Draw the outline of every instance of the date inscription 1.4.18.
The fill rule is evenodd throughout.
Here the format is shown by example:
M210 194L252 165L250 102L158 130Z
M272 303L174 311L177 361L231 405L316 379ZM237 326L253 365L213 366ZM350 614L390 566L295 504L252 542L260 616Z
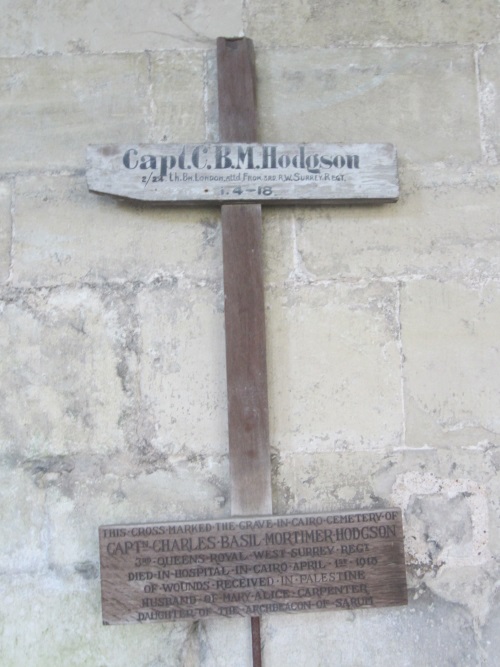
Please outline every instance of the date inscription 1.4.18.
M328 203L333 204L387 202L396 201L399 194L396 153L391 144L226 144L166 144L89 146L87 177L90 191L144 201L183 204L202 202L217 204L233 202L274 203Z

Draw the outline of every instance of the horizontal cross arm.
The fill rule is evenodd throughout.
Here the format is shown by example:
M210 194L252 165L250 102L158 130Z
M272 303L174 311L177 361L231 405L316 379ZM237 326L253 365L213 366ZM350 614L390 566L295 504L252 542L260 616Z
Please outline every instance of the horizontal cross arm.
M89 190L96 192L139 201L176 204L201 204L248 203L275 204L293 203L308 204L353 204L397 201L399 194L399 188L396 151L391 144L281 144L229 143L193 144L138 144L89 146L87 175Z

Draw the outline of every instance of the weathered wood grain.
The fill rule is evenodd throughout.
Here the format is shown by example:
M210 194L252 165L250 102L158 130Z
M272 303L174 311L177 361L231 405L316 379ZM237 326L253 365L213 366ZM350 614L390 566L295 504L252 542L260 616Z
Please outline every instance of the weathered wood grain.
M396 508L360 511L287 516L244 517L215 521L103 526L99 530L100 542L103 618L106 624L189 620L193 621L211 616L240 616L325 610L350 610L407 604L401 511Z
M257 111L257 95L255 61L255 56L252 39L244 38L238 38L234 39L219 37L217 41L218 104L219 114L219 137L222 142L256 142L258 130Z
M222 229L223 239L227 383L228 399L229 450L231 489L231 510L234 515L272 513L266 350L264 296L262 269L261 215L260 206L235 206L222 206Z
M396 153L390 144L257 144L257 133L255 73L251 40L219 38L217 45L219 98L220 144L164 144L92 146L88 149L88 185L92 191L140 201L177 204L222 204L229 439L232 514L244 518L215 522L101 527L100 535L103 618L105 623L157 622L171 620L195 620L209 616L252 615L253 658L255 667L261 664L259 615L265 613L362 608L406 604L407 598L400 510L384 510L298 517L272 517L264 307L262 275L262 227L260 203L321 204L352 204L396 201L399 194Z
M229 451L231 480L231 514L272 514L267 379L265 316L262 262L262 218L260 205L224 205L221 210L223 249L223 264L225 307L226 361L228 399ZM219 38L217 42L219 119L219 132L221 141L255 141L257 136L255 79L253 47L249 39L232 40Z
M136 200L177 204L219 204L233 202L241 203L250 202L268 204L338 204L393 202L399 197L399 188L396 151L391 144L277 144L233 143L236 130L242 126L232 114L229 119L227 131L221 134L221 144L164 144L89 146L87 177L89 190ZM227 88L220 97L220 118L223 123Z
M258 513L272 514L272 503L269 434L264 296L262 277L262 218L260 205L240 205L222 205L221 213L224 277L229 449L231 481L231 511L233 515ZM247 38L233 40L218 37L217 49L219 124L219 137L222 141L253 142L257 141L256 77L253 43ZM255 612L251 615L253 667L260 667L262 663L262 650L260 638L260 616ZM244 192L242 188L228 187L232 194Z

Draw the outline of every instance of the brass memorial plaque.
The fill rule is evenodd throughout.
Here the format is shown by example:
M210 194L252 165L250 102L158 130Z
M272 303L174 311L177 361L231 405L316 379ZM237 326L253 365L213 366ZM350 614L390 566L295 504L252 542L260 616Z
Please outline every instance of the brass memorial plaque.
M231 518L223 521L210 521L103 526L99 529L100 545L103 622L107 624L195 620L212 616L256 615L326 610L346 610L407 604L407 598L401 513L397 508L311 515Z

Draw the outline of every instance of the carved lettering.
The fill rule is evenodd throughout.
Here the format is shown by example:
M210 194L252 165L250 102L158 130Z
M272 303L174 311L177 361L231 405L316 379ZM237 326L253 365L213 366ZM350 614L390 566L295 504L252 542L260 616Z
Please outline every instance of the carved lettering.
M269 613L289 613L316 610L356 609L406 603L406 590L401 519L399 509L298 516L258 517L224 521L101 527L100 531L101 571L103 598L103 616L106 623L174 621L184 619ZM140 157L131 153L127 159L132 164L140 165ZM220 151L220 163L232 159L225 149ZM307 165L308 154L297 153L297 161ZM252 158L246 153L238 158L248 164ZM269 163L275 158L270 150L267 158ZM313 158L309 163L311 169L316 162Z

